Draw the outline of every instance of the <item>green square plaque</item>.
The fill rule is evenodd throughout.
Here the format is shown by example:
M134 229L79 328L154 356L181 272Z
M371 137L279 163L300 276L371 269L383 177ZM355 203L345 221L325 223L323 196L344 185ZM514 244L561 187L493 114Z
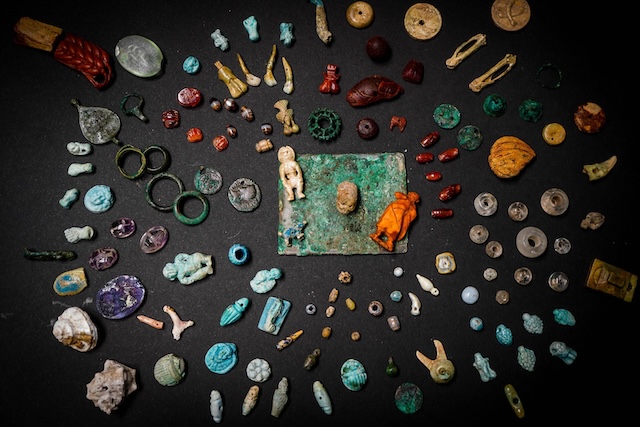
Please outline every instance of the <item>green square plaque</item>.
M368 236L376 230L376 223L388 205L395 200L395 192L407 193L405 158L403 153L369 153L367 154L336 154L298 155L296 159L303 172L305 198L288 201L282 183L278 184L279 203L278 254L299 256L335 254L340 255L363 254L389 254L406 252L408 236L396 243L393 253L388 251L380 246ZM359 193L358 205L354 211L349 214L341 214L336 207L337 186L344 180L352 181L358 187ZM301 239L296 238L300 226L306 220L306 224L301 229L303 235Z

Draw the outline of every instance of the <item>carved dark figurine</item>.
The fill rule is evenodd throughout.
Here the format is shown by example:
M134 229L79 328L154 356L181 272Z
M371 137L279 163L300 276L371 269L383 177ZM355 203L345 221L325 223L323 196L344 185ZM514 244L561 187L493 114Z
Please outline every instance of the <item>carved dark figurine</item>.
M347 93L346 99L352 107L363 107L381 101L393 99L404 93L403 87L389 78L378 75L374 75L364 78L354 85Z

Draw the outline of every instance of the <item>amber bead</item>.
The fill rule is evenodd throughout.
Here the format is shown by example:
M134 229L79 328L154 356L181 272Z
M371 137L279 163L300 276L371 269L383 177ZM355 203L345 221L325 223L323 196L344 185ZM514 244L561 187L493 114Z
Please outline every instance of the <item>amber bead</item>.
M440 219L449 218L453 216L453 209L446 208L442 208L440 209L436 209L432 210L431 215L433 218Z
M162 121L166 129L170 129L179 126L180 120L180 115L178 111L174 109L163 111L162 116Z
M356 130L358 134L361 138L366 140L374 138L378 135L379 131L378 124L373 119L369 118L363 118L358 121L356 126Z
M446 150L439 154L438 157L439 161L444 162L446 162L454 159L458 157L459 153L459 149L455 147Z
M423 138L420 142L421 145L425 148L427 148L433 145L440 139L440 135L438 131L433 131Z
M201 92L195 88L188 87L182 89L178 94L177 99L180 105L191 108L195 107L201 103L202 97Z
M447 201L452 199L458 195L461 191L461 185L459 184L453 184L448 186L441 190L438 197L440 201Z
M442 178L442 174L436 171L433 171L426 174L425 175L426 179L429 181L438 181Z
M402 74L402 79L408 82L418 84L422 83L424 72L424 64L416 60L412 59L406 64Z
M213 138L212 143L214 147L215 147L217 151L222 151L226 149L228 147L229 143L228 139L223 135L219 135Z
M187 141L190 142L198 142L202 141L203 137L203 134L200 128L190 128L187 132Z
M430 162L434 160L434 156L432 153L424 152L416 155L415 158L418 163L423 164Z

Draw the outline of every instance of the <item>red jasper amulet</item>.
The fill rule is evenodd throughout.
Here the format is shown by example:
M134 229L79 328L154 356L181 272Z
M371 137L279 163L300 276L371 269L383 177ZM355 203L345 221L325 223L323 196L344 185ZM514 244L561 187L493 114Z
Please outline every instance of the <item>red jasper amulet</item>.
M320 92L326 94L336 94L340 92L340 87L338 83L341 75L337 73L337 65L333 64L328 64L325 71L323 73L324 79L322 83L320 84L319 89Z
M408 82L418 84L422 83L424 72L424 66L421 62L411 59L406 65L403 71L402 75L402 79Z
M438 171L434 171L426 174L425 176L428 181L439 181L442 177L441 173L437 172Z
M421 164L424 164L433 161L434 157L435 156L431 153L426 152L420 153L415 156L417 162Z
M440 135L438 131L433 131L423 138L420 142L421 145L425 148L427 148L433 145L440 139Z
M459 153L459 149L454 147L455 148L451 148L444 151L438 155L438 159L442 162L446 162L454 159L458 157Z

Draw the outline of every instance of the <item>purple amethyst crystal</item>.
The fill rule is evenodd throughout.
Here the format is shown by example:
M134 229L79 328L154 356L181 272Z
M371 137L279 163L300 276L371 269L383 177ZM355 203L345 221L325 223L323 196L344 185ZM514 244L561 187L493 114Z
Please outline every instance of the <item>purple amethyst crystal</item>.
M129 275L120 275L107 282L98 292L96 298L96 305L97 309L102 316L108 319L122 319L132 314L141 306L145 296L145 288L137 277Z
M136 229L136 224L133 219L127 218L126 217L118 219L111 224L110 233L115 237L121 239L128 237L135 233Z
M163 248L167 242L168 238L168 230L163 226L153 226L145 232L141 238L140 243L140 247L142 251L148 254L156 252Z
M89 265L94 269L100 271L107 269L114 265L118 259L118 253L116 249L112 247L104 247L95 250L91 255L89 259Z

